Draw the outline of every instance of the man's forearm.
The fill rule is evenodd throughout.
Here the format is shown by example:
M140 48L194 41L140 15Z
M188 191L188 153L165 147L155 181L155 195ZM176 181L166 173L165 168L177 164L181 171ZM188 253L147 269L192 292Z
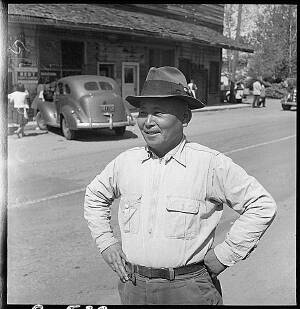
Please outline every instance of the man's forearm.
M261 237L271 224L276 214L276 205L273 199L269 196L265 196L254 202L235 222L228 233L224 242L215 247L215 252L217 257L224 265L231 266L237 262L247 257L256 247Z

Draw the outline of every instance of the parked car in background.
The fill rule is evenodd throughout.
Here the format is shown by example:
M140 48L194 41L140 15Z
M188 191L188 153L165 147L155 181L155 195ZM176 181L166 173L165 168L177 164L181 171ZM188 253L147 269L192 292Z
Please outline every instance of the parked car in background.
M281 103L283 111L284 110L290 110L292 106L295 107L297 107L297 90L295 87L292 91L282 98Z
M48 126L53 127L59 127L67 140L75 139L76 131L81 130L107 128L114 130L117 135L123 135L127 127L135 124L130 112L121 96L120 88L114 80L108 77L93 75L77 75L75 76L70 76L59 79L53 96L47 97L45 101L38 104L36 119L38 125L40 129L45 130Z

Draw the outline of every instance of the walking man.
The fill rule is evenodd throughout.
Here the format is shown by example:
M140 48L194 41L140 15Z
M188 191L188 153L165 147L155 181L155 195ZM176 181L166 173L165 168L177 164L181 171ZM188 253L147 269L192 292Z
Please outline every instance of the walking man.
M201 108L205 105L190 94L185 77L178 69L172 67L150 68L140 96L130 96L126 98L132 105L139 108L138 124L147 146L132 148L122 153L109 163L99 175L87 186L84 205L84 215L98 248L104 259L120 278L118 289L122 304L222 304L222 296L221 287L217 276L228 267L247 257L271 223L276 213L276 204L270 195L255 178L250 176L229 158L217 151L187 140L182 129L187 126L192 117L191 109ZM224 203L240 214L223 242L213 247L215 231L222 215ZM110 224L110 207L115 198L120 198L118 217L121 233L121 243L115 237Z
M253 99L252 108L259 107L259 102L261 91L261 83L259 79L255 79L257 80L253 83L253 94L254 98Z

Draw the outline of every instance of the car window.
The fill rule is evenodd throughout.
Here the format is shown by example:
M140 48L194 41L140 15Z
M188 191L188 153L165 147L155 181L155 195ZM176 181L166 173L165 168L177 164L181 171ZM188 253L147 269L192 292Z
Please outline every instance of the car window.
M66 94L70 94L71 92L70 88L68 84L65 84L65 92Z
M101 81L99 83L101 89L104 90L113 90L113 87L109 82Z
M59 94L64 94L63 89L63 84L62 83L58 83L58 86Z
M84 83L84 88L89 91L95 91L99 90L98 84L95 82L88 82Z

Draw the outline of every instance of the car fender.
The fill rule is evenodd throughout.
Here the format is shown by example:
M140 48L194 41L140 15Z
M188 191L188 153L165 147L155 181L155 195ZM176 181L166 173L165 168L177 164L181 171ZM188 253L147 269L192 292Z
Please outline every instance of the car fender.
M40 111L41 115L43 119L47 125L55 125L56 123L57 116L56 111L56 107L54 102L46 101L39 101L37 105L37 110Z
M74 112L74 108L73 108L70 106L66 105L62 107L61 112L61 116L63 116L66 120L70 129L75 130L77 129L77 125L75 117L73 116ZM61 124L61 121L60 122Z

